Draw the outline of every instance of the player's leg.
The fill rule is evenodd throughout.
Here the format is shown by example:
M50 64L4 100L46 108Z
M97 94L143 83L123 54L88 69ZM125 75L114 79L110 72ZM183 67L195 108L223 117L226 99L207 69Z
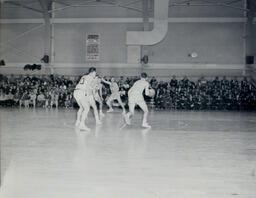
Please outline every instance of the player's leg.
M129 101L129 111L126 115L125 113L125 120L126 124L130 125L131 123L131 117L134 115L134 111L136 104L134 101L130 100Z
M138 106L142 109L144 113L143 116L142 127L150 128L151 127L148 123L147 121L148 113L148 108L146 103L143 99L142 101L138 102Z
M104 114L102 110L103 108L103 102L99 96L98 96L97 100L98 98L97 102L99 103L99 113L101 118L104 117Z
M96 103L93 97L90 97L89 102L90 100L90 107L91 105L93 109L96 122L96 124L102 124L99 118L98 110L96 104Z
M118 95L117 98L117 100L119 104L122 108L123 110L123 114L127 113L126 112L124 105L121 99L120 95Z
M81 121L79 125L79 128L82 130L90 131L90 127L89 129L85 124L85 120L87 119L88 113L90 109L90 104L89 99L88 97L84 97L84 99L83 97L81 101L80 99L81 104L83 108L82 114L81 117Z
M106 112L113 112L112 103L114 99L113 95L111 94L106 103L107 103L107 104L109 108L110 109Z
M102 109L103 109L103 101L101 100L99 100L99 105L100 113L100 117L104 117L105 116Z
M78 126L79 126L81 122L81 118L84 108L83 110L82 104L78 101L77 100L78 107L79 105L79 110L77 112L77 117L75 125Z
M96 94L95 99L95 101L99 103L99 112L100 118L104 117L104 114L102 110L103 108L103 102L98 94L97 96Z
M80 91L75 91L74 93L74 97L79 107L79 109L77 113L77 115L76 124L74 125L78 126L80 125L82 112L83 112L83 107L81 102L80 102L82 95L82 94L78 92Z

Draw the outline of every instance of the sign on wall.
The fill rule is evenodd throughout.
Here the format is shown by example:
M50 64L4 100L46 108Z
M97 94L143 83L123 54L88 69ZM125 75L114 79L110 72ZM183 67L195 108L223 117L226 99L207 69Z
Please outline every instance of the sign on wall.
M100 59L100 35L98 34L87 34L86 37L86 60L89 61L99 61Z

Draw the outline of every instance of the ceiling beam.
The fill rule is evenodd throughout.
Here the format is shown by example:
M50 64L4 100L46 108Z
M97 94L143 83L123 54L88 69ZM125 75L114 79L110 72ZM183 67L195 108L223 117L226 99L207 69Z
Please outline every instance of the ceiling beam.
M31 10L36 12L43 13L43 11L32 7L26 5L18 2L10 1L4 1L4 3L17 6Z
M232 1L225 3L229 5L243 1L241 0L234 0Z
M33 31L34 31L42 27L43 26L45 25L43 24L39 24L41 25L38 25L24 32L13 38L3 42L0 42L0 46L3 45L13 42L22 37Z
M53 0L53 2L67 6L71 6L71 5L65 2L57 0Z
M230 8L239 10L247 12L250 10L242 7L233 6L228 3L214 3L206 0L202 0L207 3L190 3L190 1L186 1L185 3L173 3L169 4L169 7L182 6L210 6L208 7L213 6L217 6L228 7Z
M216 6L220 6L227 7L239 10L248 12L249 10L245 8L241 7L233 6L229 4L229 3L233 4L231 3L234 1L230 1L232 2L226 3L216 3L215 2ZM214 2L207 0L201 0L204 2L209 3L213 3L214 4Z
M138 3L140 2L141 4L141 0L134 0L136 1L131 1L121 5L126 6L127 6Z
M101 0L101 2L103 2L107 4L116 5L114 6L128 9L142 13L144 11L141 9L129 6L127 6L124 4L118 3L120 4L111 1L105 0Z
M48 13L53 13L51 12L59 11L73 7L76 7L89 6L89 4L83 4L85 3L82 4L72 4L74 5L65 3L63 4L65 5L66 4L66 6L65 6L58 8L49 10ZM94 0L90 0L92 1L87 1L86 3L97 2ZM54 1L58 3L64 3L60 1L59 1Z
M54 0L54 2L59 3L64 5L66 6L61 7L51 10L47 11L50 13L57 11L59 11L73 7L96 7L100 6L105 7L119 7L128 9L139 12L144 12L141 9L129 6L128 5L139 2L138 0L136 1L129 2L124 4L119 4L115 2L111 1L104 0L98 1L96 0L86 1L86 5L85 3L81 4L69 4L65 2L57 0ZM94 3L95 1L95 4L88 4L90 3Z

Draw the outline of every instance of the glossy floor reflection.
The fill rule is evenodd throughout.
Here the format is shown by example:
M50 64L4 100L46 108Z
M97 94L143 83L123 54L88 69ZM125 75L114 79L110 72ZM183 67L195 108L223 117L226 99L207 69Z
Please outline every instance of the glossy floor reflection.
M152 126L152 130L143 130L140 126L142 114L138 111L131 126L120 129L123 123L121 112L117 111L113 113L106 114L101 127L95 127L95 122L91 113L87 124L92 128L92 132L83 132L75 130L74 126L76 111L67 109L54 110L34 109L1 109L0 117L1 147L1 174L2 182L0 193L0 198L152 198L215 198L219 197L224 198L232 197L247 198L256 198L256 113L171 111L172 112L154 111L150 112L149 121Z

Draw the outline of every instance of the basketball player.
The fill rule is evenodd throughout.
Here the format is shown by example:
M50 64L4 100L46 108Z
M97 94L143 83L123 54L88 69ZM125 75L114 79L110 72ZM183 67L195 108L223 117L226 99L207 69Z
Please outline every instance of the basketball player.
M102 110L103 104L102 90L101 77L100 79L97 75L95 78L94 91L93 93L95 101L99 103L99 114L101 118L104 117L104 114Z
M125 117L125 120L126 124L130 125L130 117L134 115L134 110L136 105L137 105L143 110L144 114L143 116L142 127L149 128L151 128L147 121L148 112L148 108L143 96L143 92L145 89L145 94L148 95L149 95L149 83L147 80L147 74L145 73L141 73L141 79L136 81L133 86L132 86L128 92L129 111L124 117Z
M86 75L82 76L79 82L76 86L74 93L74 97L76 100L79 106L79 111L78 109L77 115L76 126L79 127L80 130L83 130L90 131L90 127L89 129L85 124L85 121L87 117L88 113L90 109L90 106L94 106L92 105L96 103L95 102L93 95L93 82L96 75L96 68L92 67L90 68L89 69L89 73ZM95 115L96 123L101 123L99 119L99 116L97 111L94 111Z
M113 112L112 103L115 100L117 100L119 104L122 108L123 109L123 113L124 115L126 111L125 110L124 104L122 102L120 95L118 84L116 83L114 78L111 78L111 82L104 80L103 78L102 81L103 82L109 85L110 86L111 94L108 99L107 102L106 102L109 108L110 109L106 112Z

